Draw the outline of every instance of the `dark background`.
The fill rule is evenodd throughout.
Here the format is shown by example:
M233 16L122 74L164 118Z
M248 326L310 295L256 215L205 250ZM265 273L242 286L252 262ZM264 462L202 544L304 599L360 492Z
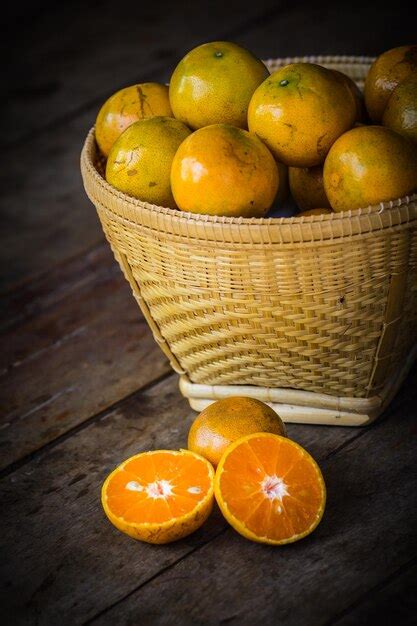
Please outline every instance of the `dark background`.
M57 2L9 3L1 10L5 25L2 40L6 95L2 100L1 129L4 163L0 173L0 186L2 197L2 244L0 248L0 262L3 269L0 288L7 289L96 244L101 235L97 219L82 190L79 173L78 159L84 136L93 123L99 106L114 91L131 83L150 80L167 81L176 63L192 47L206 41L220 39L232 40L247 47L262 58L312 54L340 54L375 55L391 47L414 41L415 23L411 2L372 3L278 0L256 0L251 3L235 0L204 2L178 0L174 3L161 0L127 2L98 0L94 2Z

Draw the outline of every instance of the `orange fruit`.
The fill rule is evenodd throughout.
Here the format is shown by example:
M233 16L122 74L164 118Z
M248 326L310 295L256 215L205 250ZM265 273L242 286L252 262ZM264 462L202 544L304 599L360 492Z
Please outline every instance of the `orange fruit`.
M389 99L383 115L382 124L402 134L417 143L417 70L416 73L412 74L395 88Z
M375 122L380 122L389 98L396 86L417 70L417 45L405 45L389 50L378 56L371 66L365 81L365 87L364 91L366 107L371 118Z
M111 523L121 531L135 539L156 544L166 543L182 538L198 529L206 520L212 509L214 499L213 494L214 470L207 460L190 451L157 450L138 454L126 460L107 477L102 488L101 499L104 510Z
M356 108L356 113L355 122L360 123L365 121L367 117L367 113L365 105L364 96L362 92L358 86L353 79L346 74L337 70L332 70L349 88L355 100Z
M289 184L291 193L298 207L303 211L320 207L326 207L330 208L330 204L325 192L323 184L323 169L321 165L309 168L301 168L289 167Z
M173 160L171 174L171 183L173 195L179 208L185 211L227 216L262 217L271 206L278 189L279 181L277 166L272 155L263 143L254 134L227 124L216 124L199 129L189 136L180 146Z
M171 106L175 117L195 129L217 123L227 123L242 128L247 128L247 111L250 99L257 86L268 76L269 72L263 63L249 51L234 43L218 41L201 45L189 52L180 62L175 69L170 80L169 95Z
M186 126L179 121L169 117L154 117L141 120L129 126L115 142L108 157L106 168L106 180L118 190L147 202L167 207L176 208L170 185L170 173L173 158L180 144L191 132Z
M338 211L360 208L401 197L413 192L417 187L417 156L414 144L393 130L380 126L360 126L349 131L339 138L332 147L325 161L323 177L325 190L333 210Z
M249 130L257 134L266 144L278 160L289 166L302 167L310 167L321 164L334 141L344 132L353 126L356 115L356 102L349 87L331 71L317 65L308 63L293 63L282 68L272 74L257 88L250 102L248 113Z
M304 217L309 216L320 215L325 214L329 214L333 212L331 208L314 208L306 210L303 211L298 214L297 217L304 216Z
M225 450L232 442L241 437L256 432L267 432L286 436L285 427L281 419L273 409L264 403L254 398L237 396L219 400L211 404L199 414L192 424L188 437L188 448L209 460L214 466L218 464Z
M227 448L217 468L214 484L216 500L224 516L234 529L246 538L257 542L275 545L286 544L299 540L313 532L321 520L324 512L326 499L326 489L321 471L314 459L298 444L279 435L264 433L255 433L239 439Z
M172 116L169 100L168 86L150 82L133 85L120 90L112 95L102 106L97 117L95 127L95 135L97 143L102 153L107 157L113 144L126 128L140 119L157 116Z

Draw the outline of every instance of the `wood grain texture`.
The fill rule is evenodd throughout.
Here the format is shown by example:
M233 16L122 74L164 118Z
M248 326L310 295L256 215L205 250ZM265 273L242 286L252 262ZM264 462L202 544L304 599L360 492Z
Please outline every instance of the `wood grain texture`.
M408 561L417 548L414 531L417 507L414 439L416 431L415 393L409 393L406 401L397 405L386 419L357 434L333 431L333 453L321 453L321 427L289 427L289 435L307 447L321 463L328 490L328 502L324 519L314 534L301 542L279 549L257 545L246 540L230 529L148 584L100 616L94 623L210 624L231 623L250 625L256 624L315 625L323 623Z
M325 626L355 626L369 624L410 626L415 625L417 612L417 597L415 592L417 583L417 572L416 557L409 564L365 595L364 599L348 609L347 611L328 622Z
M240 585L251 602L262 592L261 575L268 574L271 595L277 593L273 583L277 568L292 554L293 576L300 577L300 563L320 563L324 542L335 541L341 546L349 544L348 528L342 524L343 506L339 504L331 521L323 522L324 531L288 550L271 550L239 539L216 511L207 524L194 535L170 546L157 547L135 542L113 529L103 515L99 501L100 486L107 473L123 459L142 450L167 447L175 449L185 445L187 433L194 415L177 391L177 379L173 376L145 392L135 394L80 432L49 450L1 481L3 543L2 578L10 611L18 612L17 624L37 619L40 624L54 623L60 616L65 615L64 623L77 623L87 620L143 585L140 595L118 605L117 613L107 614L118 623L127 623L130 615L129 608L134 601L134 623L138 621L137 604L139 600L141 624L161 613L179 616L183 623L205 623L204 617L218 619L205 613L210 600L203 597L209 586L213 585L209 595L218 607L220 620L225 610L222 600L225 580L235 590ZM327 467L326 460L346 455L355 439L373 435L371 430L297 426L289 426L289 434L302 444ZM192 609L186 594L182 612L173 605L173 598L185 593L183 586L198 604ZM206 545L200 557L192 557L192 552L219 535L218 541ZM336 477L330 482L332 498L340 486ZM168 572L149 584L150 592L145 591L149 581L166 568ZM181 563L173 566L185 556L190 568L184 571ZM234 564L239 568L232 573L229 569ZM196 614L204 610L200 622ZM161 589L167 595L161 600ZM342 530L334 528L340 522Z
M103 234L94 208L90 203L83 190L79 168L79 158L83 137L91 123L91 113L78 117L72 121L31 141L15 147L6 167L0 170L0 184L2 191L2 228L0 254L0 263L5 270L0 277L0 289L4 292L20 281L49 270L62 261L84 252L103 240Z
M9 299L3 323L9 327L2 337L0 385L0 469L18 460L83 422L95 414L170 371L168 362L156 343L107 244L98 248L85 256L65 265L51 276L37 281L36 285L28 285Z
M85 196L79 173L79 152L101 102L117 88L137 80L166 80L176 61L194 45L220 37L235 40L265 57L299 54L370 54L414 40L416 28L404 1L375 12L374 8L319 0L314 3L262 0L246 8L241 2L143 3L117 6L109 0L77 1L68 4L43 1L30 8L20 5L3 7L11 44L7 47L8 94L2 101L2 143L9 146L0 174L2 227L0 253L1 274L0 427L0 466L6 468L0 481L0 613L5 624L77 624L89 621L122 624L263 624L305 625L412 624L415 613L415 507L416 368L381 421L367 430L330 427L289 426L288 433L307 448L322 464L330 492L325 520L308 540L277 550L246 542L230 529L216 509L203 529L171 546L151 546L134 542L111 527L101 510L98 493L105 475L124 458L143 449L184 446L193 414L177 389L177 380L151 336L104 240L95 211Z
M192 414L185 401L178 393L175 376L144 393L138 393L105 414L96 422L40 456L1 481L1 529L3 552L0 560L3 615L15 615L15 623L36 622L40 624L52 624L63 619L65 624L81 623L131 589L182 557L222 529L221 515L215 514L202 530L180 542L167 546L155 546L136 542L115 530L105 517L100 505L100 489L105 476L122 460L142 450L157 448L178 448L185 445Z

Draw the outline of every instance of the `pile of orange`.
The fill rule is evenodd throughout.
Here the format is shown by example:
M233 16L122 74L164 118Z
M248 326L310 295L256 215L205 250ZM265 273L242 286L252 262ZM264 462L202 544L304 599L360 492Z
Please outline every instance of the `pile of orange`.
M210 514L215 499L225 518L235 530L248 539L272 545L292 543L310 534L320 522L325 509L326 491L322 474L317 464L305 449L287 437L282 421L270 407L255 399L244 397L231 397L212 404L197 417L190 430L188 438L188 450L158 450L140 453L126 460L107 477L102 488L102 505L109 520L121 531L136 539L152 543L167 543L184 537L201 527Z
M201 45L187 53L172 73L169 86L153 83L137 84L118 91L104 103L97 117L95 132L98 146L107 160L106 179L115 188L148 203L197 213L237 217L264 217L270 209L284 207L289 191L300 211L306 215L359 208L404 196L417 190L417 45L402 46L381 54L372 65L366 78L364 94L346 74L311 63L292 63L271 74L261 60L240 46L229 42L213 42Z

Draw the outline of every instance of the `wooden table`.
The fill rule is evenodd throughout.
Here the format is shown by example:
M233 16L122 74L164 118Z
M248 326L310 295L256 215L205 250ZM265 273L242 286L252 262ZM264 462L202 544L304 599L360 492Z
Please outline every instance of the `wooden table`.
M289 425L289 435L307 448L320 463L328 486L328 506L322 523L312 536L294 545L273 549L246 541L229 528L217 510L197 533L168 547L140 544L117 532L104 517L98 497L103 478L118 462L143 449L185 447L187 432L194 415L178 391L177 380L150 333L107 246L94 211L81 188L78 160L82 143L102 101L117 88L136 81L165 81L176 62L191 47L206 40L231 39L249 47L262 57L301 54L373 54L415 39L414 21L406 19L398 3L384 12L333 3L294 3L259 0L244 10L241 2L169 3L158 1L125 5L74 2L68 7L42 1L25 12L13 6L9 57L14 63L3 120L2 142L7 148L7 160L1 171L3 199L1 260L2 334L0 394L1 538L1 614L4 624L248 624L322 625L411 624L416 614L416 460L416 368L383 417L368 429Z

